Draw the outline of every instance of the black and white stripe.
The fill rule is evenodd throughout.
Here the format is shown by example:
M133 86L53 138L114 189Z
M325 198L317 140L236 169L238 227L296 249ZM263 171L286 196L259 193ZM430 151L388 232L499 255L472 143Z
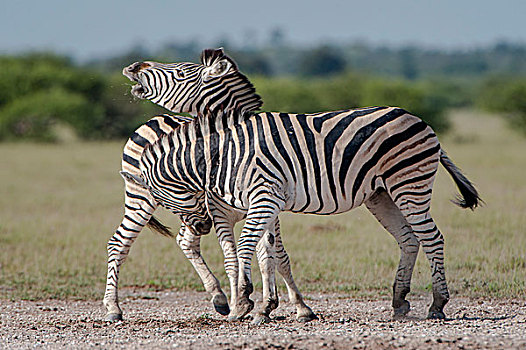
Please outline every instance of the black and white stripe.
M123 153L121 174L125 180L125 212L121 223L108 243L108 268L106 288L104 303L108 311L107 320L122 320L122 312L118 304L118 279L120 267L126 258L133 243L145 225L167 236L172 236L171 232L152 215L160 203L151 194L149 189L141 178L140 165L140 160L146 147L152 144L162 136L168 134L181 125L188 122L192 119L182 116L160 115L153 118L136 130L126 143ZM200 276L208 292L212 294L214 304L219 313L228 314L229 310L226 297L222 291L218 281L207 266L200 253L200 241L201 235L209 233L211 226L211 220L206 209L204 193L190 193L182 186L173 185L170 192L178 197L177 204L164 203L166 208L181 216L182 225L177 238L177 242Z
M184 153L186 157L181 160L183 168L176 169L185 178L185 182L161 182L154 186L145 183L141 175L139 164L145 150L162 137L174 132L177 127L184 127L192 118L182 116L162 115L153 118L136 130L125 145L123 156L121 174L125 180L126 187L125 196L125 213L122 223L108 243L108 269L106 290L104 303L108 311L107 320L117 320L122 318L122 312L118 304L118 282L119 268L127 256L131 246L145 225L169 237L172 233L154 217L153 213L159 205L180 216L182 224L176 241L199 275L207 291L211 294L214 307L220 314L229 314L229 309L226 297L222 291L218 281L206 264L200 252L200 237L210 231L211 221L205 202L205 192L196 188L195 168L201 166L192 162L192 153L201 151L191 145ZM279 236L276 236L276 252L262 249L258 256L262 261L276 258L279 263L279 271L286 283L290 299L296 306L298 313L298 319L311 319L315 314L305 305L291 274L289 258L282 244ZM224 104L231 100L234 108L252 108L261 104L259 97L252 95L247 95L245 90L255 92L252 86L245 77L229 73L222 76L228 84L248 83L242 88L236 87L234 93L227 91L227 98L221 96L216 78L209 87L212 92L205 94L209 101L219 101ZM230 207L216 207L215 212L216 221L227 222L236 215ZM154 170L156 174L155 179L167 178L176 170L158 161ZM235 251L234 238L223 233L223 249ZM232 265L231 261L226 258L226 265ZM208 56L204 55L202 60L206 62ZM190 75L191 66L185 72ZM236 301L236 293L231 296ZM169 142L171 138L163 138Z
M197 112L198 118L174 130L172 134L161 138L145 151L141 161L141 175L155 197L169 192L171 184L183 184L193 191L205 191L212 216L217 228L217 207L230 206L247 217L237 248L237 256L230 251L225 251L225 257L234 267L227 266L232 292L238 294L230 316L241 317L252 308L248 296L252 290L250 273L251 259L259 244L273 252L279 212L288 211L326 215L345 212L364 204L395 238L401 247L401 259L394 285L393 306L396 314L405 314L410 309L405 297L409 291L410 281L419 245L423 247L431 266L434 299L428 315L434 318L444 318L443 308L449 298L444 269L443 237L429 214L432 187L439 161L446 167L455 180L464 198L463 207L475 208L480 200L476 190L445 155L434 132L422 120L399 108L389 107L377 107L312 114L264 113L255 114L227 106L223 109L204 108ZM260 314L267 315L276 297L273 282L274 265L270 264L266 270L262 270L264 281L264 296L268 296ZM139 69L133 77L148 91ZM171 106L177 111L192 112L180 104ZM162 165L174 171L164 173L157 170ZM189 178L182 173L192 169L193 176ZM224 239L230 239L234 235L227 231ZM157 95L153 94L146 98L156 101ZM225 250L220 232L220 243Z
M132 88L132 94L141 99L147 99L166 108L172 112L197 114L214 113L225 110L235 110L240 112L257 110L262 104L261 98L256 94L252 84L238 69L236 63L221 50L204 50L201 56L202 65L188 62L168 64L153 62L137 62L123 69L123 74L136 83Z

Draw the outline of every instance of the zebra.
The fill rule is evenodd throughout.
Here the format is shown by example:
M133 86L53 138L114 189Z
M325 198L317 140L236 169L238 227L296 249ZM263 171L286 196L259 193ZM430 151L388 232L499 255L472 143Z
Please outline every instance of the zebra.
M153 143L163 135L170 133L176 128L192 120L188 117L163 114L152 118L136 130L129 139L124 148L122 160L122 169L121 174L125 181L125 212L123 220L108 243L108 268L106 290L103 302L108 311L106 319L110 321L122 320L122 312L118 303L118 278L120 266L125 260L134 241L145 225L166 236L174 237L169 229L158 221L153 215L156 208L160 205L173 212L180 215L182 223L180 231L176 238L177 243L190 261L204 284L205 290L212 295L212 302L217 312L224 315L229 313L228 303L217 279L209 269L200 252L200 240L201 236L209 233L212 225L204 200L204 192L190 193L183 187L174 185L170 187L170 195L177 198L178 202L167 200L159 202L152 196L140 177L139 162L145 148ZM305 304L292 276L289 259L278 234L276 238L276 259L280 262L279 271L285 280L291 302L296 306L299 321L306 321L315 317L310 308ZM261 248L257 251L261 261L267 259L268 253ZM221 211L215 214L219 217L231 216L232 212Z
M260 243L271 253L275 248L275 239L278 216L281 211L326 215L346 212L363 204L395 239L400 247L401 255L393 286L393 308L395 317L406 315L411 309L406 297L409 292L412 273L420 245L428 258L432 274L433 300L428 313L428 318L445 319L444 308L449 298L444 266L444 240L429 212L433 184L439 162L443 165L455 182L462 195L454 201L459 207L475 209L481 202L477 190L445 153L432 129L424 121L401 108L384 106L307 114L268 112L255 113L239 104L233 105L231 97L241 90L248 91L242 86L229 84L239 72L234 61L220 50L204 50L201 64L184 63L164 64L153 62L138 62L124 69L124 74L137 84L132 87L132 93L140 98L149 100L174 112L193 112L197 117L157 141L145 149L140 162L141 176L155 198L158 191L166 191L174 184L187 184L192 191L205 191L208 208L216 227L224 225L222 235L233 235L229 222L216 222L217 208L229 206L247 218L237 245L237 254L223 245L225 261L230 259L236 266L227 271L235 301L231 303L230 318L241 318L252 309L251 258ZM267 317L277 298L274 280L274 266L272 260L267 268L262 269L265 299L258 317ZM178 169L192 169L191 179ZM221 90L220 97L213 94ZM162 172L163 167L171 170Z
M121 175L125 181L125 213L121 223L108 243L108 267L106 289L103 302L108 311L107 320L114 321L122 319L122 312L118 304L118 277L120 267L128 255L131 246L145 225L166 236L173 237L169 229L157 220L153 214L158 205L141 183L140 176L139 161L146 145L153 143L162 135L170 132L177 126L188 122L191 118L164 114L152 118L134 132L127 142L123 151ZM200 236L209 232L211 227L211 221L205 208L204 201L204 195L189 195L179 188L178 196L183 196L177 206L167 208L181 214L182 225L177 238L177 242L196 270L204 283L205 289L213 295L213 302L219 312L225 314L229 313L226 297L219 287L219 283L200 256L199 247Z

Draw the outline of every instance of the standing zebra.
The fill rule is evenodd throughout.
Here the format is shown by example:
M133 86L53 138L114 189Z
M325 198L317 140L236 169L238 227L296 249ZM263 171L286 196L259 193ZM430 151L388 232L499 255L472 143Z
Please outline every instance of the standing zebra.
M118 304L118 282L119 268L126 258L131 246L142 229L146 225L166 236L172 236L171 232L152 215L159 205L181 216L182 225L176 240L178 244L197 272L204 284L206 291L212 295L212 301L216 310L223 315L229 314L228 302L217 279L210 270L200 253L200 236L209 233L212 223L206 208L204 191L191 191L186 184L171 184L166 192L158 192L155 198L150 194L150 189L141 178L140 163L144 150L158 140L162 136L171 133L177 128L193 119L181 116L162 115L154 117L135 131L124 147L121 174L125 181L125 213L122 222L108 243L108 272L104 304L108 311L107 320L122 320L122 312ZM289 258L282 244L278 226L277 228L275 257L279 262L278 270L285 280L291 302L296 306L298 320L305 322L316 317L305 303L292 277ZM237 214L229 207L216 209L216 221L228 221ZM270 253L261 246L258 250L258 257L262 262L268 259ZM234 238L226 235L223 244L234 246ZM164 196L162 201L157 199ZM176 197L176 201L170 199Z
M237 245L237 260L231 250L224 250L226 259L238 264L228 276L237 301L231 304L231 317L243 317L254 305L248 298L252 291L250 267L253 254L260 241L270 253L274 248L278 213L285 211L326 215L345 212L364 204L400 245L401 256L393 287L393 306L395 315L405 315L409 310L409 303L405 299L410 289L410 280L420 244L430 263L433 286L433 301L428 314L429 318L445 318L443 309L449 298L444 268L444 241L429 212L432 188L439 161L453 178L463 197L455 203L464 208L475 208L480 200L477 191L443 151L434 132L425 122L402 109L391 107L377 107L311 114L265 113L253 114L242 108L242 104L231 105L232 97L245 88L230 82L239 74L235 63L220 50L204 50L201 65L188 63L162 64L151 62L137 63L125 68L124 74L137 83L131 90L135 96L150 100L175 112L197 113L198 118L162 137L144 151L140 164L141 174L153 197L162 202L160 194L184 183L194 191L205 191L210 212L217 228L224 224L224 234L233 235L226 223L216 221L217 208L230 206L247 218ZM266 298L259 314L266 317L277 299L274 281L273 263L262 270ZM193 176L189 177L179 169L192 170Z
M146 225L166 236L172 236L171 232L156 219L153 214L158 204L147 189L141 183L139 166L141 157L146 146L158 140L160 136L171 132L174 128L191 120L191 118L180 116L161 115L152 118L136 130L125 145L123 153L121 174L125 181L125 212L122 222L108 243L108 270L105 296L103 301L108 311L107 320L122 320L122 312L118 304L117 288L119 269L129 253L129 249L142 229ZM205 288L213 297L213 302L217 311L223 314L229 313L226 297L222 291L217 280L208 268L201 256L199 246L200 236L209 232L211 227L211 221L204 202L204 193L192 194L185 191L183 187L174 186L171 190L178 195L179 202L174 205L166 204L167 209L181 214L182 227L177 237L177 242L204 282Z

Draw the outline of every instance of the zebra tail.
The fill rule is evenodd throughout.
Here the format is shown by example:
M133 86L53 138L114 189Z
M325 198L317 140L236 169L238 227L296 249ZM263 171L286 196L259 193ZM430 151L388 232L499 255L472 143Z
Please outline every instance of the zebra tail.
M440 161L441 163L452 177L458 188L462 196L457 196L452 202L457 205L463 208L469 208L473 210L483 202L474 186L464 175L461 171L451 160L441 148L440 153Z
M152 216L147 224L147 225L150 229L159 233L164 236L174 238L174 234L170 231L170 228L161 223L156 217Z

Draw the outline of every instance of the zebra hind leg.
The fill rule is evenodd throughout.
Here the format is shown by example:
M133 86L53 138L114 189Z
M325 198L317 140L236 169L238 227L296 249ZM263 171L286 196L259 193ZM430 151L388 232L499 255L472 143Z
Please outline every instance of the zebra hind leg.
M429 205L431 198L431 192L427 196L409 197L402 196L396 202L402 213L412 228L413 232L423 249L429 262L432 275L433 297L433 301L428 314L428 318L433 319L445 319L445 315L443 309L449 300L449 295L445 273L444 262L444 239L433 220L429 212Z
M405 316L410 311L410 304L405 298L410 291L411 277L418 253L419 247L419 243L412 230L411 227L402 214L400 210L391 199L385 190L379 190L369 199L364 203L369 210L388 232L392 234L400 248L401 254L399 263L393 286L393 299L392 304L394 311L394 317L396 318Z
M152 211L145 210L140 206L135 203L127 203L126 205L124 218L114 234L110 239L107 246L108 254L108 263L107 280L105 294L103 302L107 310L106 321L117 321L122 320L122 311L119 306L118 301L118 281L120 266L125 260L133 243L139 234L150 219L155 209L154 207L148 208Z
M201 236L193 233L183 222L180 232L177 237L177 243L187 258L191 263L202 281L206 291L212 295L212 302L216 311L222 315L228 315L230 311L226 296L222 290L219 282L207 265L201 254L200 247L200 242Z

